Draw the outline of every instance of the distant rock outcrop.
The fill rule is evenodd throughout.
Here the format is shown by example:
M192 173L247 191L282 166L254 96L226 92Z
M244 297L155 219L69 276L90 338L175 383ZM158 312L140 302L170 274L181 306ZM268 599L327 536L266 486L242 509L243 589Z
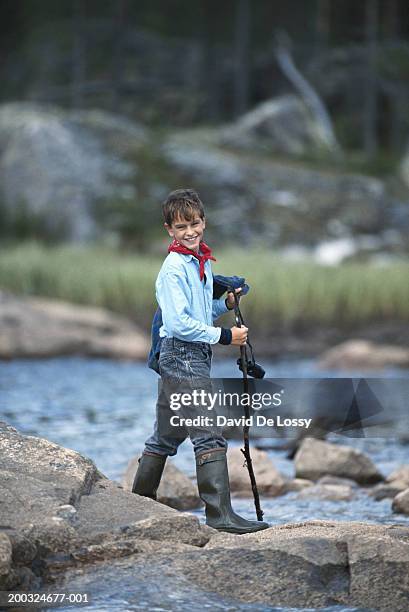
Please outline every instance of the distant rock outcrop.
M351 369L357 368L372 369L380 369L386 367L409 367L409 349L397 346L377 344L366 340L349 340L326 351L321 357L318 364L320 368Z
M98 201L110 199L134 198L133 178L137 170L126 158L127 154L140 148L147 140L147 130L124 118L100 111L69 111L53 107L16 103L0 106L0 202L4 209L3 214L11 221L25 214L30 219L37 218L43 224L42 232L50 237L81 241L100 235L93 208Z
M308 253L324 263L337 263L360 252L367 257L408 252L406 200L394 196L387 182L371 176L360 175L294 160L293 155L313 155L324 147L318 127L301 100L294 96L286 96L265 103L246 114L231 126L176 130L157 134L123 117L100 111L75 111L29 104L8 104L0 107L0 213L9 226L36 225L43 236L57 240L84 241L91 238L129 239L129 227L135 228L134 241L146 239L140 224L141 212L160 225L160 203L170 190L182 185L194 186L200 192L210 216L216 212L213 230L214 242L232 240L228 219L235 219L235 241Z
M261 103L241 117L234 123L224 128L220 132L219 143L252 152L256 151L260 152L275 153L291 156L299 156L307 154L322 153L328 149L327 141L322 138L322 131L303 101L295 95L286 95Z
M78 354L92 356L132 359L146 359L149 349L149 338L134 324L128 320L101 308L80 306L65 302L40 298L17 297L0 291L0 359L9 359L17 357L43 357Z

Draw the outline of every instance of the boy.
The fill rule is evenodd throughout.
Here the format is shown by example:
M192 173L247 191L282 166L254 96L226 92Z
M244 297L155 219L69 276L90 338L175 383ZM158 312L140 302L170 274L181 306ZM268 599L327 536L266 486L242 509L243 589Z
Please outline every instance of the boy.
M206 507L206 524L216 529L233 533L248 533L267 528L269 524L259 521L249 521L234 513L231 506L226 454L227 443L222 434L221 428L209 426L185 427L184 434L178 436L170 431L169 420L173 413L169 405L169 394L165 393L164 386L188 384L198 380L209 383L212 352L211 345L216 343L240 345L245 344L248 330L245 326L228 328L214 327L213 320L234 307L234 296L230 294L227 299L213 300L213 279L210 261L214 259L209 248L203 240L205 217L203 205L197 193L191 189L179 189L170 193L163 205L164 225L172 240L168 253L156 280L156 297L162 311L161 344L159 362L159 369L163 385L158 398L154 434L145 442L145 449L139 463L132 490L135 493L155 499L167 456L175 455L179 445L188 434L194 446L199 494ZM184 411L184 415L193 416L200 414L200 407Z

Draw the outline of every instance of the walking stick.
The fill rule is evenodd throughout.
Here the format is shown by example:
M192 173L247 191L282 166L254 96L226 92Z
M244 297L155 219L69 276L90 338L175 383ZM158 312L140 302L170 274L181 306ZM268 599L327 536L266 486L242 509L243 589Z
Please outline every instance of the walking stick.
M250 452L249 435L249 426L246 424L243 428L244 449L240 449L245 458L245 463L248 470L252 489L257 517L257 520L262 521L264 512L261 510L259 495ZM243 383L244 393L248 393L248 371L247 367L248 363L246 345L240 345L240 358L239 362L243 375ZM239 298L233 289L229 289L227 293L233 293L234 299L234 311L236 323L236 326L240 328L244 323L239 306ZM245 402L244 409L246 422L250 415L249 406ZM252 351L252 363L254 364L254 355ZM264 376L264 370L263 375L258 377ZM251 352L252 348L250 344Z

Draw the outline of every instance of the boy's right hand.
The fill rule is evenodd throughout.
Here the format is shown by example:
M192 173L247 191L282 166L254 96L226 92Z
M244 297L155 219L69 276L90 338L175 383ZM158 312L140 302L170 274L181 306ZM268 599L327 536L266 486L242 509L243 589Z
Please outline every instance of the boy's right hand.
M248 328L244 326L239 327L235 326L231 328L232 335L232 339L231 344L236 345L245 345L247 340Z

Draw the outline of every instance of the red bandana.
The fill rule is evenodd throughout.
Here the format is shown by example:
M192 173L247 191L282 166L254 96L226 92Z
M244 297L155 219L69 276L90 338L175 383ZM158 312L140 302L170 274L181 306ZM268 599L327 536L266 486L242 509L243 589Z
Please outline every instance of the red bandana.
M202 280L204 276L204 272L205 262L209 259L215 261L217 260L212 256L211 249L202 241L200 242L199 249L199 254L182 245L178 241L174 239L172 243L168 246L168 252L175 252L183 254L191 255L195 257L199 260L200 264L200 280Z

